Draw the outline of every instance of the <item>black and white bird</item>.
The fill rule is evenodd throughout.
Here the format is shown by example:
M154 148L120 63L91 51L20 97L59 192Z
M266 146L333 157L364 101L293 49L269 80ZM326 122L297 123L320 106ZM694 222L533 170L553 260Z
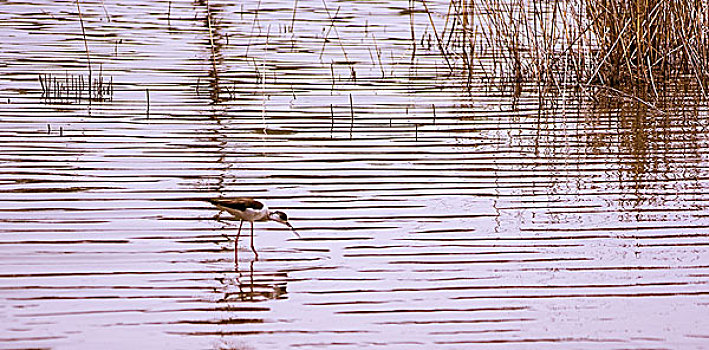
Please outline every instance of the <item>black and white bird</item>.
M235 258L236 260L238 242L242 226L244 221L249 221L251 224L251 247L255 255L258 260L258 254L255 248L254 244L253 225L254 221L275 221L289 227L298 238L301 238L293 226L288 221L288 217L284 212L278 211L270 211L268 207L263 203L252 198L242 197L237 198L225 199L223 198L207 200L221 210L229 213L241 220L235 242Z

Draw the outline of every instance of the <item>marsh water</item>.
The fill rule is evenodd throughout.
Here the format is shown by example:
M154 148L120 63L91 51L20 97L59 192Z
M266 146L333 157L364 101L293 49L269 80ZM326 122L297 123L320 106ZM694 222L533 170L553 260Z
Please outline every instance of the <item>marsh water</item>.
M430 19L421 2L395 1L105 1L80 1L81 21L76 1L2 1L0 7L0 349L168 348L177 349L393 348L402 349L699 349L709 347L709 203L708 114L705 104L681 96L658 112L634 103L593 104L558 93L542 104L529 90L512 98L504 86L454 73L438 48L436 36L445 36L447 1L427 1ZM251 251L246 223L234 263L234 237L239 224L203 200L211 197L251 196L287 213L301 240L277 223L256 222L254 238L259 260ZM43 92L39 77L49 75L61 84L81 75L86 80L90 62L92 78L112 82L113 92L95 100Z

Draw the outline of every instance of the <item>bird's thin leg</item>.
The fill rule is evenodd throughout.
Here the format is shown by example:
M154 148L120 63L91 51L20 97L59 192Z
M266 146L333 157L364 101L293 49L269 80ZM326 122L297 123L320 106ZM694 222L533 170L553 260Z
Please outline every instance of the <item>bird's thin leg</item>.
M230 226L237 226L229 221L230 220L225 219L218 218L216 221L227 225ZM230 241L232 239L227 236L227 237Z
M237 235L235 239L235 261L238 261L237 257L238 255L238 243L241 230L243 224L243 220L241 220Z
M251 245L252 251L253 251L255 255L255 259L258 260L258 254L255 248L254 243L254 235L253 226L253 222L251 222Z

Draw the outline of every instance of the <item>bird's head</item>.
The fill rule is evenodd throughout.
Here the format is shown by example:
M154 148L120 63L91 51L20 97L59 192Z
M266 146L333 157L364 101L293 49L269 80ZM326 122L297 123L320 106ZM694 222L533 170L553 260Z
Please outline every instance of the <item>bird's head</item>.
M274 211L269 214L269 220L275 221L285 225L289 227L293 232L296 236L300 238L300 236L296 231L294 227L288 222L288 217L284 212L280 211Z

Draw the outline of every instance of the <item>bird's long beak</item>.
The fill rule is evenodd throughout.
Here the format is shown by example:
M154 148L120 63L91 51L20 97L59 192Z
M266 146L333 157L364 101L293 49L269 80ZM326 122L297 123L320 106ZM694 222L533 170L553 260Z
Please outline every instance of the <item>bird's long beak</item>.
M286 224L298 238L302 238L301 237L297 232L293 226L288 222L287 221L283 223Z

